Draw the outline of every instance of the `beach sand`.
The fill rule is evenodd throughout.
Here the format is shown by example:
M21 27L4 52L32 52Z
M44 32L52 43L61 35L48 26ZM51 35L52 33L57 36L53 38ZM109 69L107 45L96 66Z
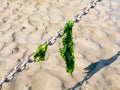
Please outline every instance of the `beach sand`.
M75 69L72 76L66 73L64 61L58 52L60 47L62 47L61 43L61 39L58 39L54 45L48 47L46 55L46 60L42 62L35 62L27 65L27 67L22 73L17 73L14 79L9 83L3 85L2 90L66 90L74 86L78 82L82 80L86 76L84 68L93 63L98 61L102 59L107 59L115 55L120 49L120 0L104 0L101 2L99 2L95 8L90 10L89 14L83 17L81 21L75 24L73 28L74 49L75 59ZM38 46L46 41L56 34L57 30L63 28L64 24L69 20L72 20L75 15L88 4L90 0L0 0L0 81L2 78L2 76L6 75L18 62L19 59L25 59L26 56L35 51ZM116 61L109 66L104 68L91 77L88 81L88 83L84 83L81 88L77 88L76 90L120 90L120 57Z

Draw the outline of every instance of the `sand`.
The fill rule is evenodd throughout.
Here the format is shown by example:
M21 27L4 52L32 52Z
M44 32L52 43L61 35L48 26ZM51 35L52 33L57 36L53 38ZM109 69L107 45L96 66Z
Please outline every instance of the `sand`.
M9 82L11 83L4 84L2 90L66 90L70 88L83 79L86 74L83 72L85 72L84 68L93 63L102 59L106 59L111 57L115 55L120 49L120 4L120 0L103 0L102 2L98 3L96 7L90 11L88 15L84 16L80 22L75 24L73 28L74 47L75 59L75 69L71 77L65 70L65 65L64 61L61 57L58 52L61 45L61 39L58 39L56 43L48 48L46 55L46 60L43 62L35 62L27 65L27 68L22 72L17 74L13 81ZM89 0L0 0L0 79L12 69L17 64L19 59L25 59L26 56L35 51L36 47L44 42L54 36L58 29L62 28L66 21L72 20L75 15L83 8L89 3ZM104 68L98 72L88 80L88 83L84 83L81 88L81 90L120 90L120 62L119 64L120 59L119 57L116 61L109 66ZM80 90L80 88L77 89Z

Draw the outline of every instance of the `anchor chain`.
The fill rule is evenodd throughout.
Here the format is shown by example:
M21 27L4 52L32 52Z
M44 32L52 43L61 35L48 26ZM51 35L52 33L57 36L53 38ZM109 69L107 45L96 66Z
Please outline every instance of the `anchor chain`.
M8 73L8 74L4 76L2 80L0 82L0 90L2 89L2 85L5 83L7 83L13 80L16 74L16 73L21 72L25 69L27 64L30 63L34 62L33 61L30 57L33 55L31 53L30 56L29 54L23 63L20 62L18 65L15 66L13 70ZM103 0L91 0L89 4L87 5L89 6L84 7L79 14L76 15L73 20L75 23L79 22L82 18L83 16L88 14L90 10L91 9L95 7L98 1L99 2ZM50 46L54 44L56 42L57 38L62 37L62 29L58 30L58 31L54 37L51 38L53 39L48 40L48 45L50 45Z

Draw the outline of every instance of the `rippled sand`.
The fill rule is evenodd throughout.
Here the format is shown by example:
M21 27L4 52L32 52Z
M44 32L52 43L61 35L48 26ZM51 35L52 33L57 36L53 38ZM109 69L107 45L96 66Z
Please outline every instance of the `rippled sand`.
M75 70L72 77L65 71L65 65L63 60L59 54L58 51L61 46L61 39L58 39L56 43L52 46L49 46L46 56L46 61L38 63L39 62L28 64L27 68L22 72L17 74L13 81L7 84L4 84L2 90L65 90L73 86L84 78L85 74L83 69L93 62L99 61L101 59L106 59L111 57L115 55L120 49L120 0L103 0L102 2L98 3L95 9L90 10L90 13L86 16L84 16L82 20L73 27L74 46L75 52ZM25 56L35 51L36 47L53 36L54 36L58 29L62 28L66 21L73 19L74 15L75 15L84 7L89 3L89 0L0 0L0 77L1 77L11 70L17 63L18 59L25 58ZM120 90L120 57L116 61L109 66L104 68L101 70L88 80L88 83L84 83L82 87L81 86L82 90Z

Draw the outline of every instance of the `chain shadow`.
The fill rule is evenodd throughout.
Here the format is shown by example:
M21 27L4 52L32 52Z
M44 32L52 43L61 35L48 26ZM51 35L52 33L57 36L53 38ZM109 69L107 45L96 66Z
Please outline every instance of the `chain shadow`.
M79 82L71 88L67 89L70 90L75 90L77 88L82 86L85 81L89 80L92 76L103 68L110 65L111 64L115 61L118 60L116 59L120 56L120 52L119 50L116 54L108 59L101 59L100 61L93 63L91 63L88 67L84 68L86 75L83 80Z

